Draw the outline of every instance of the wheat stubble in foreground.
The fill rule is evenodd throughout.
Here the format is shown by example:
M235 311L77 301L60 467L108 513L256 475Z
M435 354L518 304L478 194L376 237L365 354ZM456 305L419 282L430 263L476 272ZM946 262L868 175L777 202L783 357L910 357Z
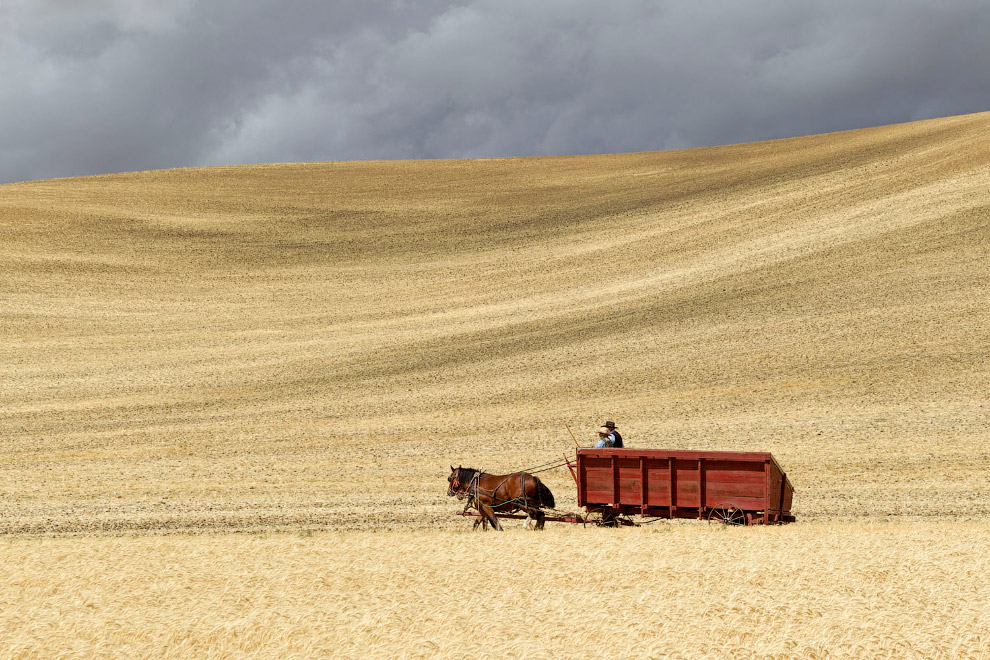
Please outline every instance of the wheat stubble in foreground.
M260 538L252 536L18 540L6 543L0 577L0 645L16 657L219 657L664 658L985 658L990 651L990 616L984 602L990 587L986 525L955 523L945 526L840 523L783 528L718 530L693 524L640 530L550 529L543 536L518 530L486 537L448 532L358 532Z
M481 637L424 610L432 634L409 622L397 635L415 653L459 656L448 643L506 645L515 656L544 653L547 630L573 658L587 648L620 657L659 653L820 656L831 647L848 656L980 657L988 644L968 584L984 587L989 509L987 423L990 374L990 115L980 114L781 141L677 152L503 160L250 166L126 174L0 186L0 534L5 571L2 649L27 657L107 655L210 652L215 655L316 653L336 629L342 654L367 647L386 658L378 600L348 601L375 569L397 602L439 604L438 570L457 561L455 575L522 594L550 594L534 628L481 612ZM606 417L617 420L630 446L773 451L795 485L798 527L741 533L741 547L696 526L672 525L667 533L552 530L543 536L470 537L443 491L449 462L507 472L553 459L569 447L565 421L584 437ZM624 556L627 543L635 556L702 561L691 549L705 543L720 581L687 582L673 567L661 578ZM585 603L607 574L617 579L625 647L607 635ZM746 596L735 585L760 562L777 561L791 577ZM546 476L561 508L574 507L574 485L565 472ZM851 577L856 557L886 577L873 592ZM538 558L496 569L515 543ZM664 624L650 600L667 589L670 619ZM292 556L307 576L277 586ZM276 534L265 540L229 537L222 532ZM772 618L776 632L761 646L763 623ZM606 549L623 560L606 571Z

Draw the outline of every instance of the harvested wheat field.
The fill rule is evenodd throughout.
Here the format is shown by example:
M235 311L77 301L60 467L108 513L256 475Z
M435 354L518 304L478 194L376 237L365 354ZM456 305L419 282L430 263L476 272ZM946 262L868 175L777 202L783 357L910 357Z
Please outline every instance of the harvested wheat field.
M389 657L494 658L793 657L990 658L990 441L990 112L810 137L685 151L549 158L262 165L149 172L0 185L0 657ZM589 444L603 419L615 419L629 447L772 451L796 488L793 526L725 529L688 521L614 530L549 523L546 532L473 533L445 492L450 463L508 472L545 462L574 449L564 423ZM572 477L561 469L542 475L564 510L576 508Z

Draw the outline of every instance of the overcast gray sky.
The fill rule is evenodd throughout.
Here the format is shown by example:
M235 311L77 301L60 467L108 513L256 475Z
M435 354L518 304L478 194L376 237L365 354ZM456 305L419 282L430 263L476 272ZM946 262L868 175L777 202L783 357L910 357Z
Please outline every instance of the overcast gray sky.
M305 0L0 0L0 182L135 170L238 163L365 159L443 158L621 152L701 146L808 134L990 109L990 4L985 0L738 0L712 1L490 0L390 2Z

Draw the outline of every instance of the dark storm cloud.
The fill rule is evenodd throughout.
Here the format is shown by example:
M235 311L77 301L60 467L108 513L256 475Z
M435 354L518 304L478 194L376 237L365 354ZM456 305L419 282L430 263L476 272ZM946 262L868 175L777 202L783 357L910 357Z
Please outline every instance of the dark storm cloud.
M60 0L0 4L0 181L143 169L244 162L562 154L648 150L717 144L813 133L990 109L990 13L982 0L800 3L782 0L706 2L578 2L515 0L448 2L351 2L299 1L161 2Z

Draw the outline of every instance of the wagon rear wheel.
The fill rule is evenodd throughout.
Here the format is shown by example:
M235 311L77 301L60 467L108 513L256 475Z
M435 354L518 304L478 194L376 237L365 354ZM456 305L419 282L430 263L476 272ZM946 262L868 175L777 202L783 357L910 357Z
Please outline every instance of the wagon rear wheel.
M747 525L747 520L744 511L730 504L724 504L711 509L708 515L708 524L741 525Z
M618 519L617 513L612 507L605 507L600 510L595 512L597 514L597 518L594 522L595 525L601 527L618 527L617 517Z

